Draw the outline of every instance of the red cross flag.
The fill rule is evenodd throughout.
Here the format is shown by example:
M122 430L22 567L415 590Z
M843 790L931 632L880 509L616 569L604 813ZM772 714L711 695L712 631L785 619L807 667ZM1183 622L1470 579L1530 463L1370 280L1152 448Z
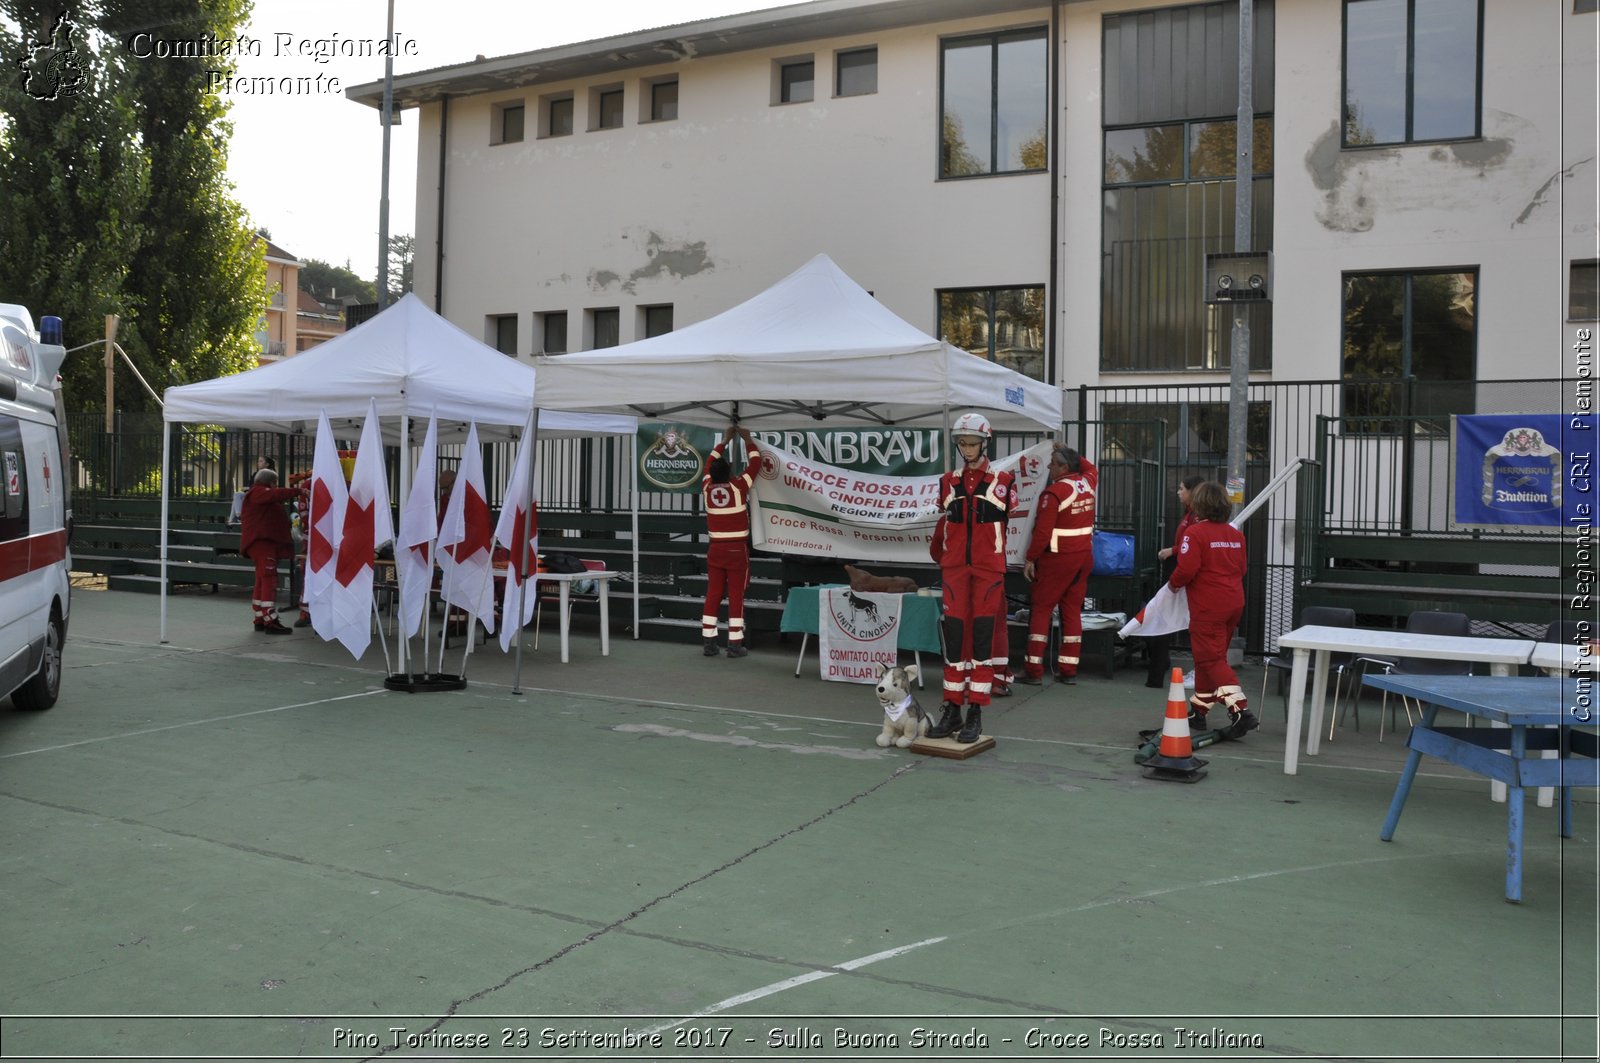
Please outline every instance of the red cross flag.
M376 400L369 400L369 409L352 474L335 565L334 581L327 594L332 606L333 635L359 660L370 643L375 550L394 539Z
M520 624L511 622L518 614L519 589L536 567L537 547L537 497L530 484L534 449L532 411L525 426L516 461L505 489L500 517L495 530L496 540L508 550L510 556L502 598L500 641L503 651L509 651L512 638L532 619L537 603L536 591L529 589L523 601ZM524 568L524 542L526 542L526 568Z
M407 638L413 637L420 627L433 573L432 549L437 530L436 501L437 421L435 415L430 420L418 460L414 477L400 517L400 533L395 554L401 594L401 634Z
M441 572L441 598L482 621L488 633L495 631L493 573L491 552L493 531L486 496L481 453L475 423L471 423L462 461L439 531L437 559Z
M328 420L324 409L320 414L315 445L309 505L305 574L305 599L317 634L325 640L335 638L329 590L335 585L335 570L342 526L348 500L348 489Z

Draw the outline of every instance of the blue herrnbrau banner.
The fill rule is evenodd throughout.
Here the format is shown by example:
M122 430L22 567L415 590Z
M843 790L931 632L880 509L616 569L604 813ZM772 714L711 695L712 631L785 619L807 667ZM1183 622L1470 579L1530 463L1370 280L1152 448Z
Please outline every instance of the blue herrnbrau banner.
M1595 452L1596 420L1594 414L1570 415L1495 414L1453 417L1454 471L1452 522L1459 526L1555 528L1594 520L1595 491L1591 469Z

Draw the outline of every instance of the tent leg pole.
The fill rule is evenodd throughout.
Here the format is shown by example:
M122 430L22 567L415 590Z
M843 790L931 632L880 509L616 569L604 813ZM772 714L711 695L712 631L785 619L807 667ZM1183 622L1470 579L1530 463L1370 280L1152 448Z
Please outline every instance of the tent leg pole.
M159 643L168 644L168 551L169 497L171 454L171 427L163 420L162 474L159 481L161 494L161 519L159 549L160 602L159 607L160 617Z

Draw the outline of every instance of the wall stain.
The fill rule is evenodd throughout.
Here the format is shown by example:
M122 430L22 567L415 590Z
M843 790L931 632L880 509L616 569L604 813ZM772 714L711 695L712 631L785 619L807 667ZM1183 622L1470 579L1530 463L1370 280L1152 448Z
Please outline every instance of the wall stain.
M705 241L689 241L673 242L652 230L647 232L643 241L647 263L630 271L625 277L613 270L590 270L588 277L590 287L597 292L616 284L626 294L635 294L638 281L668 275L683 279L716 269L715 264L709 255Z
M1535 211L1546 203L1549 191L1559 180L1575 178L1578 169L1594 162L1596 157L1591 156L1578 161L1549 177L1536 191L1528 203L1511 224L1511 228L1526 223Z

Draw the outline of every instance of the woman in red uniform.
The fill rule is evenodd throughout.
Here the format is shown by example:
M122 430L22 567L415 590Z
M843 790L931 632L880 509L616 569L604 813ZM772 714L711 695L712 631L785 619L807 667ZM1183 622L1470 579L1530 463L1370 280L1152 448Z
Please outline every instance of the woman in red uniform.
M255 563L255 578L252 607L255 631L276 635L291 634L291 629L281 624L276 613L277 559L293 557L293 548L290 521L281 503L294 499L300 492L294 487L278 488L277 472L268 467L257 470L252 486L241 503L241 552Z
M1146 638L1148 665L1146 687L1166 689L1170 680L1172 635L1168 634ZM1164 563L1173 558L1181 544L1184 534L1196 520L1192 507L1191 494L1194 488L1204 481L1204 476L1192 475L1180 481L1177 493L1183 511L1175 532L1172 546L1158 551L1158 559ZM1166 568L1167 576L1171 575L1171 568Z
M1042 682L1052 611L1060 610L1061 641L1057 651L1057 672L1062 684L1075 684L1081 655L1082 635L1082 607L1093 565L1092 533L1094 529L1098 472L1094 463L1072 448L1058 443L1053 447L1048 467L1049 482L1040 495L1023 574L1032 583L1029 622L1029 640L1022 682L1034 686Z
M1242 616L1247 558L1243 534L1227 522L1232 510L1221 484L1206 480L1191 491L1191 505L1197 520L1184 533L1177 550L1178 565L1168 583L1173 590L1188 587L1191 649L1195 660L1195 692L1191 699L1190 726L1203 731L1208 710L1220 703L1226 707L1232 727L1238 735L1258 727L1260 721L1247 709L1247 702L1237 677L1227 660L1228 648Z

